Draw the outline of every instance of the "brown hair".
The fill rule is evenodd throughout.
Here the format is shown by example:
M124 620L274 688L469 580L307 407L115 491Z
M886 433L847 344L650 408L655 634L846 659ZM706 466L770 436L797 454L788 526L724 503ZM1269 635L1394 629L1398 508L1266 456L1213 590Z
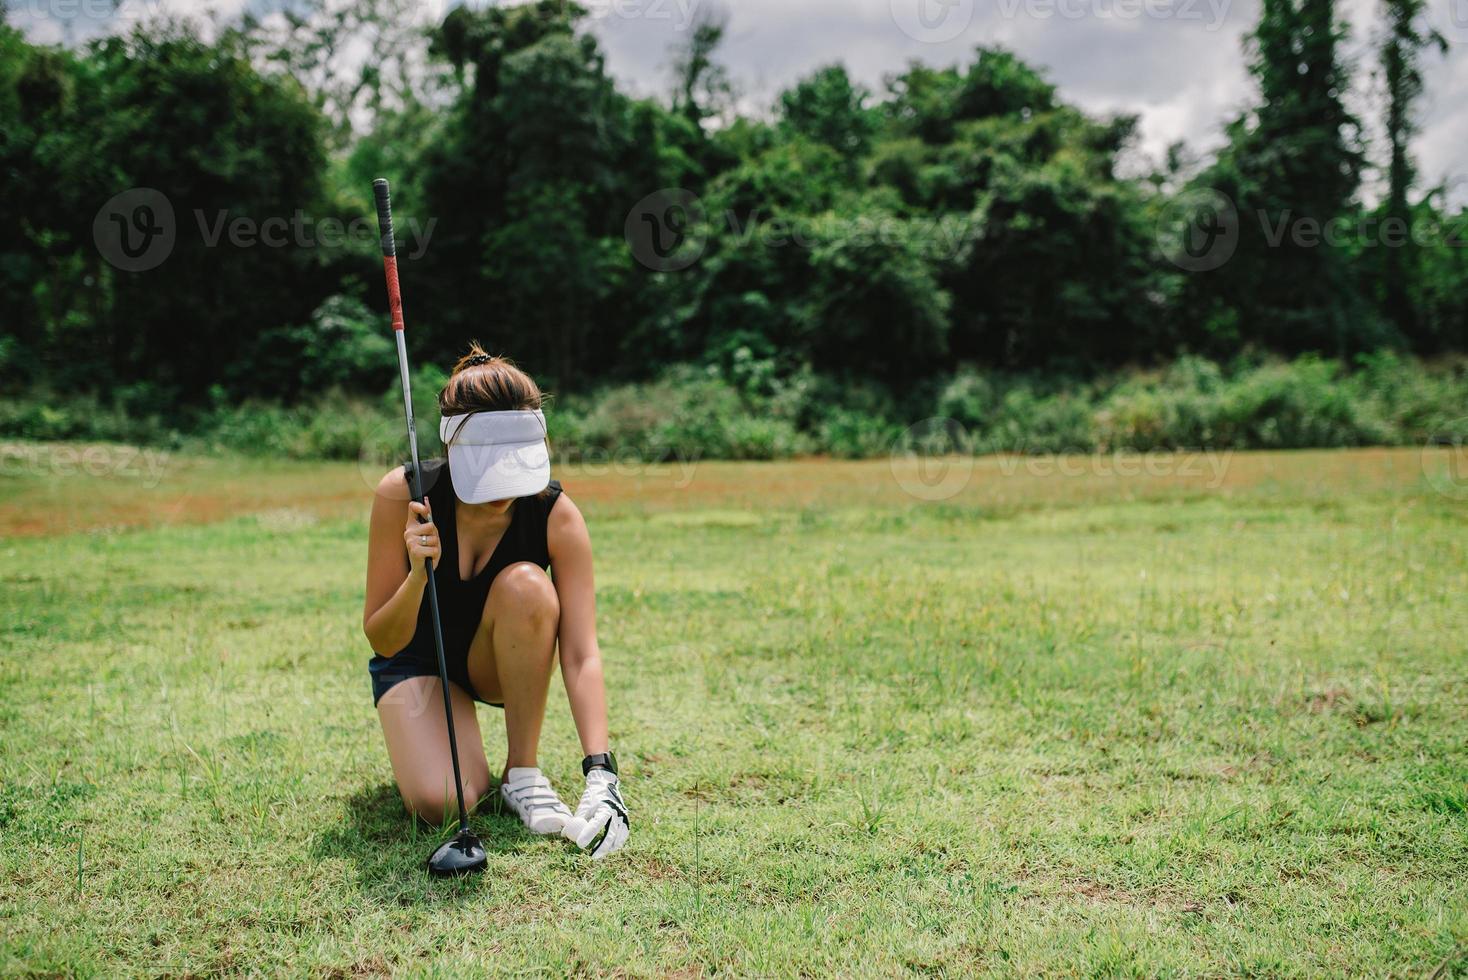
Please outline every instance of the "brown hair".
M535 381L508 358L489 355L475 340L456 363L438 398L441 413L446 416L496 411L534 410L542 408L543 394Z
M474 414L478 412L533 410L542 408L545 397L536 382L508 358L488 354L477 341L471 341L467 352L459 358L438 397L440 410L443 416ZM548 486L537 495L543 498L554 491ZM457 433L450 436L450 443Z

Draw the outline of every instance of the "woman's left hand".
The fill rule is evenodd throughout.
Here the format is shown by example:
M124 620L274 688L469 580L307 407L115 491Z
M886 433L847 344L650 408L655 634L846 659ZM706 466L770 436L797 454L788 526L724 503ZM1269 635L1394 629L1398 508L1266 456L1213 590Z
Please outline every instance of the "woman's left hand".
M601 859L621 848L627 841L630 829L626 807L620 793L618 776L604 769L593 769L587 776L587 786L575 814L562 830L562 835L584 849L589 849L593 859Z

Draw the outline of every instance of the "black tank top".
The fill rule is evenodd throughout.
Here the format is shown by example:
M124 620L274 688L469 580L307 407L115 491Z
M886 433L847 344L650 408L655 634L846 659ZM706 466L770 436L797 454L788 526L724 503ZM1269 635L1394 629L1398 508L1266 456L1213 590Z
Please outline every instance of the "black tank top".
M518 562L529 562L546 569L551 565L547 542L547 519L563 488L557 481L551 481L547 490L537 496L517 498L511 507L511 520L485 568L467 581L461 580L456 517L456 500L446 459L423 460L423 489L428 498L441 540L441 558L435 570L447 662L464 664L494 578L507 567ZM436 664L437 658L432 631L430 607L426 597L421 601L414 637L391 661L401 663L408 659ZM404 472L412 470L409 462Z

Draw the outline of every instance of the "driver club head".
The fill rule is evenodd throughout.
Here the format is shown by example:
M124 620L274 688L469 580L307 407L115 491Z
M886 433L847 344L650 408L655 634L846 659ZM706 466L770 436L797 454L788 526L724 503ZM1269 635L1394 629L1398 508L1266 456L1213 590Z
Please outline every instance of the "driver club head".
M439 877L450 877L461 876L484 870L487 863L487 857L480 838L468 829L461 829L455 836L438 847L427 860L427 867L431 875Z

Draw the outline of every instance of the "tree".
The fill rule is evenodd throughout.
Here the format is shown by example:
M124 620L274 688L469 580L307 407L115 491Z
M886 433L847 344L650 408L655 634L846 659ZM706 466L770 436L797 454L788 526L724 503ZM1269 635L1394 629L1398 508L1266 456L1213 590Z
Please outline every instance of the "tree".
M520 7L454 10L434 40L434 50L449 61L462 86L441 139L429 147L421 165L427 211L440 221L421 275L428 287L419 307L430 325L420 343L440 357L474 337L517 356L561 386L572 386L594 369L604 378L633 327L625 314L645 309L622 231L630 208L642 197L678 179L687 159L679 148L689 134L649 103L633 103L615 90L594 37L578 32L579 8L544 0Z
M170 197L177 225L177 239L167 260L151 271L136 274L100 266L98 280L110 294L104 324L113 359L125 378L155 382L189 399L200 398L262 328L274 323L302 322L332 289L317 270L331 257L319 248L230 239L229 224L239 218L255 229L268 220L290 223L298 213L318 220L336 216L321 195L325 158L323 121L299 86L288 79L262 79L231 36L212 46L185 31L156 31L100 41L88 63L103 83L87 85L77 110L89 142L108 170L89 175L87 188L98 203L124 187L154 187Z
M1000 47L979 47L974 62L961 72L956 66L937 70L914 61L904 73L888 79L889 98L884 107L893 135L916 137L929 144L947 144L955 140L959 123L1000 116L1027 117L1056 108L1054 85L1010 52Z
M866 105L870 93L863 87L853 84L844 67L838 64L821 68L780 95L779 105L782 122L793 132L829 146L847 157L854 167L867 155L878 121Z
M428 100L433 74L424 43L429 30L438 26L424 17L433 6L412 0L294 0L264 19L248 6L233 29L254 65L265 75L289 75L304 86L327 123L334 148L349 147L357 125L364 119L376 121L384 114L413 109ZM363 58L364 44L371 56Z
M65 283L80 272L74 243L56 230L66 222L63 200L70 192L66 173L47 173L34 165L43 139L49 132L53 143L66 138L64 126L76 81L77 67L69 54L29 46L16 29L0 22L0 302L6 310L6 326L0 344L0 374L9 382L28 382L43 374L51 354L46 341L48 324L65 320L72 291Z
M727 29L728 16L724 8L700 6L684 44L674 51L673 66L676 82L672 108L701 130L704 121L726 109L732 103L733 89L726 69L714 60L714 53L722 43Z
M1115 178L1115 157L1132 139L1136 120L1124 116L1100 122L1056 101L1054 89L1040 74L1003 49L980 48L970 65L939 70L917 65L888 82L890 97L882 107L887 123L874 148L873 179L899 197L910 215L923 217L935 237L945 217L963 236L933 253L940 282L953 296L947 346L953 357L1013 366L1039 366L1060 359L1111 362L1144 355L1157 341L1156 271L1150 257L1150 237L1140 190Z
M320 194L325 164L322 121L294 81L260 77L232 33L208 44L183 25L154 25L150 31L102 39L77 54L22 46L7 29L0 38L19 57L3 61L19 69L0 94L0 113L15 116L4 125L0 157L23 152L26 184L5 183L0 226L17 229L22 253L13 266L24 274L0 289L23 294L13 308L24 311L17 335L33 355L32 378L83 392L142 385L161 400L201 401L261 331L279 323L302 322L336 283L319 272L333 261L319 249L232 243L228 224L242 218L254 229L272 218L288 227L297 212L318 220L335 215ZM152 208L107 214L116 201L151 192L162 195L174 216L172 239L156 267L133 271L117 265L94 238L94 222L147 219L149 237L166 226Z
M1193 181L1192 190L1221 194L1237 211L1237 244L1234 253L1219 269L1190 272L1183 290L1182 312L1205 323L1213 354L1228 354L1247 342L1288 353L1316 350L1342 355L1378 344L1385 339L1350 270L1346 251L1327 241L1327 230L1353 226L1359 212L1354 202L1363 163L1359 125L1343 103L1350 76L1338 50L1346 31L1334 15L1334 0L1264 0L1259 25L1246 42L1261 100L1257 107L1228 126L1228 144L1214 164Z
M1424 49L1434 46L1445 53L1447 45L1441 34L1421 23L1426 0L1384 0L1387 28L1381 41L1380 60L1387 95L1385 130L1390 152L1387 196L1380 212L1385 221L1403 229L1410 228L1414 210L1408 196L1417 176L1408 145L1418 129L1414 111L1423 91L1421 56ZM1411 236L1398 243L1385 243L1382 249L1381 288L1383 313L1405 337L1414 339L1422 347L1431 342L1422 335L1410 294L1413 283L1420 273L1420 254Z

